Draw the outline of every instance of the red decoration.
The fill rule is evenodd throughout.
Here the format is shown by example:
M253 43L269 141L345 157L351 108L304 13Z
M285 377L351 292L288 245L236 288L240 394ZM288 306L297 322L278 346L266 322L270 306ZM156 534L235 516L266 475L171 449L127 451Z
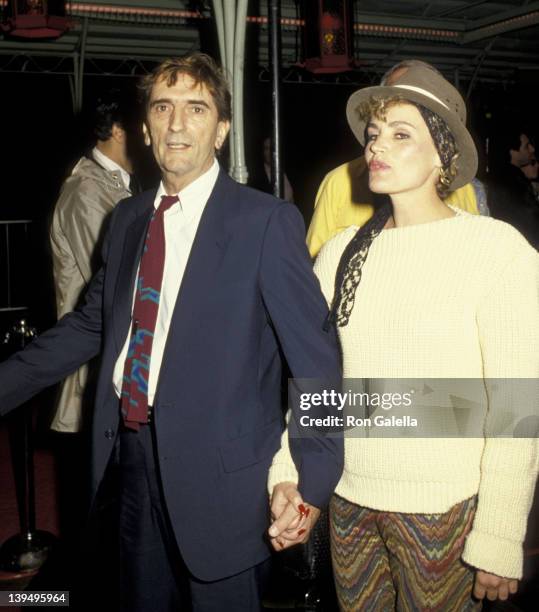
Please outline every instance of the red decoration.
M36 39L49 38L57 38L73 25L69 19L65 16L64 2L41 0L10 0L10 15L0 27L5 33L12 37ZM51 9L50 14L48 8L51 3Z
M315 73L335 73L350 70L354 67L354 62L352 46L353 34L351 15L351 0L305 0L303 4L303 11L305 19L304 38L304 45L305 69Z

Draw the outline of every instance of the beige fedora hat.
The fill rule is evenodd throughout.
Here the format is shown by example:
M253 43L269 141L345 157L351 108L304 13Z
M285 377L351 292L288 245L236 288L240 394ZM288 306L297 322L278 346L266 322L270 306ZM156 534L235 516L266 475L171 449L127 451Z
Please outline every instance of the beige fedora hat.
M456 163L457 167L457 173L450 186L453 190L463 186L472 180L477 172L478 162L477 150L472 138L465 125L466 110L464 101L456 88L441 75L425 66L419 65L414 65L407 68L403 74L392 80L392 84L364 88L353 93L348 101L346 113L348 122L357 140L364 146L365 138L366 118L361 116L360 111L361 106L372 98L385 99L383 98L397 97L403 100L418 103L440 116L447 124L455 140L459 155Z

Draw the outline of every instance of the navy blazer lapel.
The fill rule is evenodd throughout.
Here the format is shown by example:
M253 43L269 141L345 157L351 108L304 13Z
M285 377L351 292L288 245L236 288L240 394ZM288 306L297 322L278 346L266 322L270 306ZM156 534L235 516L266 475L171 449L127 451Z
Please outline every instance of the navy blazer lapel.
M131 320L134 286L147 229L153 210L153 204L155 199L156 189L140 195L141 202L133 202L132 219L126 229L122 253L115 290L113 316L113 324L118 353L120 352L126 338Z
M167 341L160 374L160 378L163 376L171 361L167 354L172 346L187 333L193 330L193 315L199 312L201 303L208 298L208 288L212 286L213 282L223 258L230 235L229 226L231 210L230 206L236 184L221 168L214 188L203 212L191 250L176 302L168 334Z
M206 299L208 285L220 262L229 238L228 225L230 210L227 204L231 190L235 184L224 172L220 170L215 186L206 205L200 221L183 277L175 307L172 323L177 324L181 317L183 304L188 312L197 307L199 301Z

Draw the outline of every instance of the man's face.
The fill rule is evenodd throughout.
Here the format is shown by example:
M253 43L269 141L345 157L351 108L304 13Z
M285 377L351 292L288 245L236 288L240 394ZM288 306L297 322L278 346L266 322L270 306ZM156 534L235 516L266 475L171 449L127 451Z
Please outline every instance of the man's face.
M154 156L161 170L164 184L168 193L176 193L187 186L210 168L214 160L215 150L221 147L229 131L229 121L219 121L217 109L212 96L204 84L195 85L194 81L189 75L179 74L175 84L169 87L163 78L156 82L150 95L146 119L143 129L146 144L151 144Z
M520 134L520 147L518 150L510 149L511 163L516 166L520 168L529 164L534 157L535 149L529 138L526 134Z

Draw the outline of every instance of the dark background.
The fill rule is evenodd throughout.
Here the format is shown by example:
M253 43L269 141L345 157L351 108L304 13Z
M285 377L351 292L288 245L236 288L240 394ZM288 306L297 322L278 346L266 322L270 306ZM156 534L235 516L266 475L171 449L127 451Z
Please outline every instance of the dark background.
M100 92L112 87L126 89L136 103L136 77L84 76L84 112L74 116L68 76L53 74L1 73L0 78L0 149L2 154L0 219L32 219L29 232L30 248L15 248L12 275L16 275L12 303L31 306L31 319L41 330L55 321L50 257L48 243L48 227L61 184L80 155L91 143L86 112ZM347 99L358 85L333 84L329 78L327 83L282 83L283 109L282 125L284 166L294 190L296 203L309 223L317 189L325 173L332 168L358 155L360 150L347 125L344 111ZM530 135L537 133L537 101L530 72L518 76L515 84L509 87L495 84L476 84L468 101L470 124L480 151L484 149L484 141L500 122L524 119L531 124ZM260 80L256 49L259 27L250 23L247 34L245 97L245 141L248 169L253 179L262 173L262 141L271 131L271 92L269 83ZM156 185L159 178L148 151L142 147L137 156L139 175L145 188ZM215 45L210 32L201 37L204 51L215 53ZM11 315L0 312L0 335L10 323ZM5 259L5 228L0 225L0 258ZM14 232L11 243L25 240L21 232ZM1 264L0 287L5 284L5 273ZM221 163L228 168L226 150ZM485 178L484 162L478 175ZM465 92L469 84L463 81L461 89ZM0 289L0 301L6 292Z

